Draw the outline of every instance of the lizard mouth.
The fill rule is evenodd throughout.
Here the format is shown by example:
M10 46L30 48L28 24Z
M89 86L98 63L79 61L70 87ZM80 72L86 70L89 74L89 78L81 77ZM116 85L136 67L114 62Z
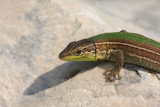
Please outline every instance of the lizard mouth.
M59 54L59 59L66 61L68 61L72 58L74 57L70 55L65 53L64 50Z
M66 56L66 54L62 51L59 55L59 59L64 60Z
M59 59L66 61L77 61L81 59L81 56L77 56L67 55L65 53L61 52L59 55Z
M62 52L59 54L59 59L62 59L64 56Z

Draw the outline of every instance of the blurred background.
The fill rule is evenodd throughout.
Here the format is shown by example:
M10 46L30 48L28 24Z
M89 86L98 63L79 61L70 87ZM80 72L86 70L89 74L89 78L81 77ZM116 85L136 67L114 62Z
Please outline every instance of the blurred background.
M160 1L158 0L123 0L86 0L83 2L86 2L93 6L103 13L111 16L114 18L119 18L117 19L124 20L126 23L126 25L122 25L125 27L127 27L127 24L132 23L137 25L138 26L142 27L147 30L145 31L148 32L155 32L158 36L160 32L160 5Z

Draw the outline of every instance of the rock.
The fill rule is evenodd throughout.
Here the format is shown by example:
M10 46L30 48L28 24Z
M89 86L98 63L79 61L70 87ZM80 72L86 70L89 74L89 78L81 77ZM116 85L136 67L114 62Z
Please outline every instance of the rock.
M156 77L146 72L145 68L139 68L139 73L141 77L127 67L123 68L121 74L123 79L113 82L107 82L103 74L105 69L113 67L111 63L97 62L64 62L58 59L58 55L66 46L69 42L78 40L102 33L113 31L120 31L126 23L124 20L103 13L91 5L81 1L67 0L69 1L61 0L48 0L44 1L40 0L33 0L31 1L23 0L15 2L9 0L5 1L2 1L0 5L0 25L0 56L1 60L0 65L1 70L0 73L0 106L5 107L34 107L32 106L44 107L57 106L55 107L71 106L75 107L76 106L117 106L159 106L159 95L160 89L159 82ZM127 26L126 30L144 34L145 29L131 23Z

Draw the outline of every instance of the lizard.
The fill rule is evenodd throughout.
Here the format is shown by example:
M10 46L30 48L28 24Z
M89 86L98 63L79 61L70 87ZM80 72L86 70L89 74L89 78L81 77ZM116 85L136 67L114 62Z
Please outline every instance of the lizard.
M152 39L146 37L140 34L135 33L131 33L124 30L119 31L121 32L112 32L100 34L86 39L83 39L78 41L74 41L68 44L68 46L59 54L59 58L62 60L67 61L91 61L104 60L109 61L107 60L114 62L114 68L105 70L105 73L107 80L112 81L110 82L121 79L120 73L122 66L123 68L124 63L129 63L147 68L152 70L158 73L160 73L160 43Z

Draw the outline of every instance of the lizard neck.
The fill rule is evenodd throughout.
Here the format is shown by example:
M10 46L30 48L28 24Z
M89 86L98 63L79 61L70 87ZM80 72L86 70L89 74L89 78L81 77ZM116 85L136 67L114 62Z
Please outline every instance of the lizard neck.
M96 49L96 59L99 60L97 59L101 60L105 60L103 59L108 60L108 48L107 44L104 43L103 45L103 43L99 44L100 43L95 43Z

